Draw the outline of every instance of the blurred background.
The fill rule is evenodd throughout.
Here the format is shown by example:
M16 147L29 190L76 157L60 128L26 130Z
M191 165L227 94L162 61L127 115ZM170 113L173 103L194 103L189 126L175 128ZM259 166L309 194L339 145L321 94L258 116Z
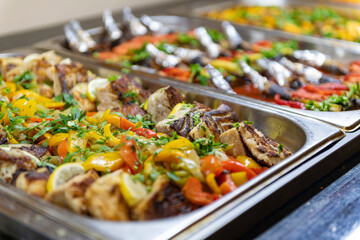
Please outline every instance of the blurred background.
M0 0L0 37L15 34L24 31L28 31L35 30L56 25L66 22L71 19L75 18L79 20L99 16L105 8L109 8L113 11L119 10L125 6L135 7L138 6L144 6L152 4L158 4L164 2L175 1L173 0L153 0L149 1L139 0L59 0Z

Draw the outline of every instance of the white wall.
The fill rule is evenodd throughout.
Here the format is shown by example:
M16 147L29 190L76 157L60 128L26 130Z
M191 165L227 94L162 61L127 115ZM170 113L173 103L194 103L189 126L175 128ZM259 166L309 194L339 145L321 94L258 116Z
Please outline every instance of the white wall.
M172 0L92 0L0 0L0 36L8 35L13 33L17 33L25 30L29 30L54 25L57 23L67 21L74 18L80 19L100 15L105 8L109 8L114 11L119 10L124 6L129 6L133 7L137 6L148 5L154 3L166 2Z

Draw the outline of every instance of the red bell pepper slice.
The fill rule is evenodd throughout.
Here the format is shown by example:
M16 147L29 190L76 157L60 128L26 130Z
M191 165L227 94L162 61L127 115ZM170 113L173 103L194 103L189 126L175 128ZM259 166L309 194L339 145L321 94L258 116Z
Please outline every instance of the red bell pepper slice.
M214 197L211 193L205 192L202 190L202 186L201 182L197 179L193 177L190 177L185 184L182 189L182 192L185 198L192 203L198 205L203 206L208 204L214 201Z
M274 98L275 103L279 105L284 105L289 106L293 108L301 109L305 109L305 104L300 102L290 101L284 100L280 98L280 94L276 94Z
M222 161L223 168L229 172L231 173L234 172L238 172L245 171L249 180L257 176L255 172L250 169L246 167L242 164L236 160L230 157L229 156L230 160L224 161Z
M153 137L157 138L157 133L149 129L145 128L134 128L136 129L132 129L130 130L140 136L143 136L147 138L151 138Z
M200 160L201 162L201 171L206 175L208 175L209 173L213 173L216 175L214 176L219 176L223 171L224 169L220 160L218 159L213 155L207 155Z
M220 183L220 187L219 185L222 194L224 195L236 189L237 187L233 181L230 175L231 174L226 173L222 173L218 178L218 179Z

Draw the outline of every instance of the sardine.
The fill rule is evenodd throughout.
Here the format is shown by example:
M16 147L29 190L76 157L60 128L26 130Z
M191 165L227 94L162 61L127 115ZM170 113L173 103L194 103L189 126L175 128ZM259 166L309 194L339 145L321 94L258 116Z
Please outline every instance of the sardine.
M134 16L130 7L124 7L122 13L123 11L123 24L127 27L129 32L130 32L131 36L141 36L147 34L148 31L146 27L142 24L140 20Z
M204 67L211 77L213 83L216 87L225 91L226 91L226 93L236 94L229 84L224 78L222 74L215 68L211 65L209 64Z
M266 58L262 58L257 60L257 64L262 68L268 72L277 82L280 86L283 86L288 85L289 79L291 77L292 73L285 67L279 63L275 61L270 60Z
M153 44L149 43L148 43L145 48L148 53L154 58L156 63L160 66L161 66L165 68L174 67L180 63L181 61L182 60L178 57L170 54L168 54L156 48Z
M248 49L250 48L248 43L244 41L243 40L241 36L234 26L232 25L227 21L223 21L222 23L222 27L223 31L225 34L230 45L231 49Z
M122 32L118 27L113 17L110 9L105 9L107 10L104 10L102 17L104 25L107 35L108 35L111 42L114 42L120 39L122 35Z
M326 60L330 59L331 58L327 55L315 50L295 50L293 53L293 55L297 60L304 61L308 63L313 66L319 67L323 65L324 64Z
M192 63L194 59L199 57L202 58L204 57L204 53L199 50L195 49L190 49L179 47L177 47L173 45L167 44L165 44L163 45L167 52L173 54L178 57L184 62L188 63Z
M341 81L330 76L324 74L318 70L312 67L304 65L305 64L299 63L295 63L284 57L282 57L278 62L287 68L291 71L299 75L304 76L305 80L310 83L313 84L325 83L330 82L339 82Z
M214 43L204 27L199 27L193 30L196 38L198 39L201 44L206 50L207 53L209 57L214 59L218 57L220 54L220 45Z
M248 65L248 64L241 60L238 61L238 62L243 72L250 80L254 86L256 88L262 92L266 91L267 90L267 86L269 83L268 79L267 78L263 76Z
M298 50L294 51L292 58L293 57L297 60L301 61L311 66L318 68L323 71L326 72L337 75L345 75L349 72L347 71L349 70L344 67L338 65L340 64L335 62L329 56L325 54L315 50Z
M72 50L77 51L81 53L85 53L88 52L89 48L87 44L83 41L80 38L77 34L71 27L68 23L64 27L64 31L67 42L69 46Z
M96 43L92 38L89 33L83 30L79 22L80 21L75 20L71 20L69 24L70 24L69 26L74 30L82 41L86 43L89 49L93 49L96 45Z
M162 23L158 21L153 20L152 18L147 15L142 15L140 19L143 24L153 33L158 34L166 34L170 32L170 29L167 27Z

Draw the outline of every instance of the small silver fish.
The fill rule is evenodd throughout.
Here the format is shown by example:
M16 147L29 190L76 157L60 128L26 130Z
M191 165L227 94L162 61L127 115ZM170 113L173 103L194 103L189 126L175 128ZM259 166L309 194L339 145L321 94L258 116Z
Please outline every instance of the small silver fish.
M163 45L167 52L173 54L178 57L184 62L190 63L196 58L200 57L204 57L204 53L199 50L195 49L190 49L179 47L177 47L173 45L167 44L165 44Z
M71 49L72 49L81 53L85 53L88 52L89 48L87 44L81 40L77 34L68 23L64 27L64 31L66 39Z
M146 27L142 24L140 20L134 16L130 7L124 7L122 13L123 11L123 22L128 28L132 36L141 36L147 34L148 31Z
M293 52L293 56L298 60L307 62L311 65L319 67L323 65L324 64L326 60L330 59L331 58L327 55L315 50L296 50Z
M206 50L207 53L209 57L214 59L218 57L220 54L220 47L218 44L214 43L204 27L199 27L193 30L196 38L198 39L201 44Z
M229 42L231 48L233 49L237 49L243 43L243 39L242 38L233 25L232 25L227 21L223 21L221 25L224 32Z
M148 28L152 33L159 34L166 34L170 32L170 29L167 27L162 23L158 21L153 20L152 18L147 15L142 15L140 19L143 24L148 27Z
M251 81L255 88L256 88L262 92L266 91L268 87L269 83L268 79L267 78L263 76L248 65L248 64L241 60L238 61L238 62L244 73Z
M165 68L174 67L180 63L181 61L182 60L178 57L170 54L168 54L156 48L153 44L149 43L148 43L145 48L146 51L154 58L156 63L161 66Z
M262 58L257 60L257 63L260 67L269 72L270 75L275 78L275 79L280 86L284 86L288 83L288 79L291 77L292 73L285 67L279 63L275 61L270 60L266 58Z
M319 84L321 79L323 75L321 72L314 68L309 66L307 66L301 63L297 63L293 62L288 59L284 57L282 57L278 62L287 68L291 71L292 71L299 75L303 75L305 78L305 80L313 84Z
M70 24L71 28L75 31L81 40L86 43L89 49L93 49L96 45L96 43L92 38L89 33L83 30L79 22L80 21L75 20L71 20L69 24Z
M216 87L225 91L227 92L225 93L236 94L229 84L224 78L222 74L214 67L210 64L209 64L204 67L211 77L213 83Z
M121 38L122 34L122 32L118 27L112 15L112 13L110 9L105 9L107 10L104 10L102 17L105 29L111 41L113 42Z

